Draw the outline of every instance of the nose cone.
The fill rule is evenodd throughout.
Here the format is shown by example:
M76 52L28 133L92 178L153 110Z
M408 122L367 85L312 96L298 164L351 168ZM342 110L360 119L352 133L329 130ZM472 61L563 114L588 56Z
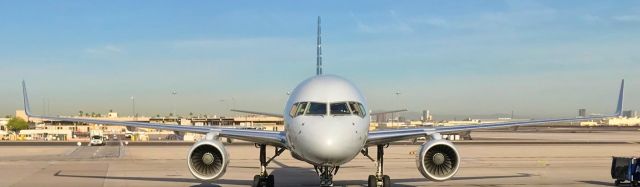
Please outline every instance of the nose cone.
M326 165L341 165L353 159L359 152L362 146L361 134L362 132L356 132L357 130L349 123L332 123L330 124L313 124L317 127L307 129L308 131L303 137L306 144L305 149L305 157L310 160L316 163Z
M309 156L315 157L315 159L325 163L326 164L340 164L346 162L350 160L358 153L359 149L357 145L358 143L349 138L352 136L343 136L338 133L328 133L315 137L312 144L313 148L308 150Z

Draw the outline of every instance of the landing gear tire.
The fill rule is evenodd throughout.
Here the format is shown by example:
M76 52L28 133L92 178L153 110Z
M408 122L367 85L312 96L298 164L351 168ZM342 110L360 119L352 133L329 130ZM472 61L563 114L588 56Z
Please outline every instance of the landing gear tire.
M389 176L388 175L384 175L382 178L382 185L380 186L378 186L378 179L373 175L369 175L368 180L368 187L390 187L391 185L391 181Z
M384 175L382 179L384 180L382 180L383 182L383 187L390 187L391 185L391 181L389 176L388 175Z
M368 187L377 187L377 180L375 176L373 175L369 175L368 180Z
M265 178L264 178L259 175L255 175L253 181L252 187L264 187L262 186L270 187L274 187L275 185L275 178L273 175L269 175Z
M253 180L252 187L259 187L263 186L261 184L261 179L260 175L255 175Z
M276 148L274 156L267 160L266 153L266 145L264 144L256 144L256 147L260 149L260 173L257 175L255 175L253 180L252 187L274 187L275 185L275 178L273 175L269 175L267 171L267 166L273 159L281 154L285 149L276 147Z
M376 165L377 170L375 175L369 175L368 180L368 187L390 187L391 185L391 181L389 176L383 174L384 156L384 148L389 145L377 145L377 158L376 162L377 166ZM365 156L369 157L368 156L368 151L364 151Z
M333 176L338 172L340 166L331 167L329 166L314 166L315 169L320 178L320 186L323 187L330 187L334 186L333 180Z
M266 180L266 186L269 187L274 187L275 185L275 180L274 175L268 175L267 179Z

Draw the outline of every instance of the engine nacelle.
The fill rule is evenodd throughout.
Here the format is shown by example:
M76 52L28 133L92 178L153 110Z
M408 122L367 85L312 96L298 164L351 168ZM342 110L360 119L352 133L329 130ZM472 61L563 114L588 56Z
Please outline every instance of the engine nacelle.
M216 140L202 140L193 145L188 155L187 160L190 171L194 177L200 180L207 181L211 181L223 176L225 172L229 162L229 158L228 153L222 143Z
M439 139L435 140L429 141L421 145L416 155L416 161L418 169L423 176L428 179L434 181L443 181L448 179L455 175L459 167L460 160L459 155L456 149L452 143L448 141Z

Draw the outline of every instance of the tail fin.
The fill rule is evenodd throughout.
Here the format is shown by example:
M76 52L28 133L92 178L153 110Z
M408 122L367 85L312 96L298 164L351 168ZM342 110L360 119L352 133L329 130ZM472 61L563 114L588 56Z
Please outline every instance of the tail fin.
M27 93L26 84L24 80L22 81L23 95L24 109L25 113L27 116L31 116L32 115L31 112L28 97Z
M624 89L624 80L623 78L621 84L620 88L618 101L616 109L615 115L620 116L622 116L623 108Z
M320 16L318 16L317 29L317 64L316 75L322 75L322 56L321 37L321 21Z

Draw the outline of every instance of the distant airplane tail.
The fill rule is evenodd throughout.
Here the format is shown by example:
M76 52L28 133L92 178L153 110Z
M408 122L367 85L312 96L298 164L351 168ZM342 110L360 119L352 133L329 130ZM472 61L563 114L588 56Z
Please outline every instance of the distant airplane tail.
M624 80L623 78L621 84L620 88L618 101L615 113L615 115L620 116L622 116L623 111L623 107L624 89Z
M32 114L30 108L27 92L26 85L25 81L24 80L22 81L23 95L24 109L25 113L27 116L31 116Z

